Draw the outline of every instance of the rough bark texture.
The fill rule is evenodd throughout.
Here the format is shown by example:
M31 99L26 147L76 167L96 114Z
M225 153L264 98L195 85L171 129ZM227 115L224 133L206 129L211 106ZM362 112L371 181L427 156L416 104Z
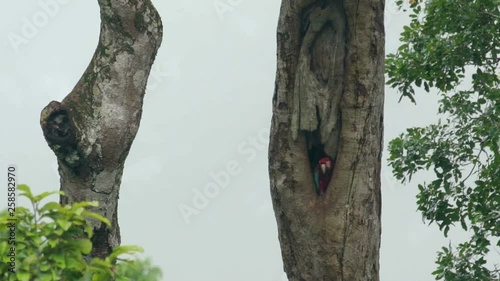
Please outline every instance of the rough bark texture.
M380 179L383 126L384 76L384 52L383 0L283 0L277 29L277 71L269 152L269 168L272 196L285 270L290 281L311 280L346 281L379 280L379 253L381 229L380 221L381 211ZM310 161L313 147L319 148L334 160L333 176L325 195L316 196Z
M53 101L42 110L40 121L45 138L57 157L61 179L61 189L67 196L61 196L61 204L68 204L81 201L99 201L99 207L94 210L111 221L111 227L96 221L91 221L94 227L93 248L92 257L103 257L108 255L112 249L120 244L120 234L117 216L117 206L124 163L139 127L147 79L162 39L162 25L160 17L150 0L98 0L101 17L101 28L98 46L88 67L74 88L62 102Z

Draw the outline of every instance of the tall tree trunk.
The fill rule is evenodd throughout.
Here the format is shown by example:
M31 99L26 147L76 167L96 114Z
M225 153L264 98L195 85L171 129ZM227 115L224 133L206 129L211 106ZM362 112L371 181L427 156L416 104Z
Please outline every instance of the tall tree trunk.
M381 211L380 181L383 123L384 79L384 27L383 22L384 0L283 0L280 13L277 34L278 51L276 84L273 99L273 113L269 153L269 169L273 204L278 226L281 248L285 270L290 281L311 280L346 281L379 280L379 253L381 229L380 221ZM328 155L334 162L333 174L326 193L320 196L316 195L312 170L318 155Z
M117 216L117 206L124 163L139 127L147 80L158 49L162 39L162 23L159 15L150 0L98 0L101 17L101 25L99 43L90 64L74 88L62 102L53 101L42 110L40 123L46 140L57 156L61 181L61 189L66 195L61 197L61 204L70 204L81 201L99 201L99 207L94 210L111 221L111 227L91 220L94 230L92 257L106 257L112 249L120 244L120 233Z

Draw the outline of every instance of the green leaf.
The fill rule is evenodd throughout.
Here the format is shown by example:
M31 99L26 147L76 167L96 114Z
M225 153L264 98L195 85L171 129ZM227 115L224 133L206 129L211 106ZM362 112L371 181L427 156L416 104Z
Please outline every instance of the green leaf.
M109 258L111 262L115 262L119 255L126 254L141 253L144 251L143 248L142 248L138 246L117 246L110 255Z
M37 203L38 202L51 195L56 194L60 194L60 192L58 191L53 191L51 192L44 192L39 195L35 196L33 196L33 202Z
M39 212L42 213L52 210L60 210L61 208L60 204L56 202L48 202L39 209Z
M70 244L74 246L83 254L88 254L91 252L92 248L92 242L88 239L75 239L70 242Z
M39 265L40 271L45 272L45 271L49 271L50 268L51 270L51 265L49 264L40 263Z
M18 195L20 196L24 196L30 199L30 201L34 202L34 197L29 186L28 186L24 184L19 184L17 188L18 190L23 191Z
M96 213L91 212L87 211L83 211L81 214L82 216L95 219L104 223L109 226L111 226L111 225L108 219Z
M69 221L64 220L60 219L57 219L56 221L57 225L58 225L65 231L66 231L71 227L72 223Z
M415 80L415 83L417 87L421 87L422 81L422 80L418 78L418 79Z
M96 201L83 201L75 203L72 206L75 210L81 208L86 209L84 208L91 207L98 207L99 205L100 204Z
M64 255L64 253L53 253L51 256L51 258L55 263L56 266L62 269L65 269L66 267L66 261Z
M30 273L22 272L17 272L16 275L18 281L30 281L31 274Z

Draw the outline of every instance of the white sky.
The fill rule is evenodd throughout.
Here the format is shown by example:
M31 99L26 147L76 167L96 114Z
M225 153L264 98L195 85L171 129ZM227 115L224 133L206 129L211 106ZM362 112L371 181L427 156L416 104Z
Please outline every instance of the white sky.
M270 198L267 165L267 150L276 64L275 30L281 0L199 0L165 1L155 0L155 4L164 22L164 39L150 77L141 126L126 163L119 204L119 217L123 245L140 245L164 273L164 280L183 281L284 281L276 224ZM8 164L14 163L19 167L19 182L29 184L36 193L59 189L56 159L44 140L39 124L40 111L50 100L62 100L79 79L90 60L98 40L99 26L99 12L96 0L42 0L38 1L9 1L3 4L0 14L0 133L0 167L5 171ZM434 226L425 226L416 210L416 181L405 187L394 181L384 159L382 175L383 203L382 214L381 281L431 281L436 251L449 242ZM399 95L387 87L385 115L385 150L389 141L409 126L424 126L436 120L437 97L423 92L417 97L418 107L407 101L398 104ZM194 193L215 182L211 176L229 168L234 170L226 187L208 201L208 205L186 220L179 211L180 206L193 206ZM397 11L392 0L388 1L386 12L387 53L397 50L399 34L407 19L406 15ZM6 191L0 193L0 209L4 207ZM215 7L225 5L231 9L219 13Z

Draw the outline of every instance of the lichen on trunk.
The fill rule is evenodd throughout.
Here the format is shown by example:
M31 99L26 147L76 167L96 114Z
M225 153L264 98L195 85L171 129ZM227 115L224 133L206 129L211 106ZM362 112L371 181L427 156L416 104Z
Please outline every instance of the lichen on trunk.
M101 17L101 24L99 42L91 62L74 88L61 102L53 101L42 110L40 122L46 140L58 159L59 171L61 178L61 189L66 195L61 197L61 204L70 204L81 201L98 201L100 206L93 210L105 217L112 223L110 228L99 222L91 221L95 230L92 257L106 257L112 249L120 244L120 234L117 216L118 199L124 163L139 127L145 90L148 77L162 39L162 23L159 15L150 0L98 0Z

